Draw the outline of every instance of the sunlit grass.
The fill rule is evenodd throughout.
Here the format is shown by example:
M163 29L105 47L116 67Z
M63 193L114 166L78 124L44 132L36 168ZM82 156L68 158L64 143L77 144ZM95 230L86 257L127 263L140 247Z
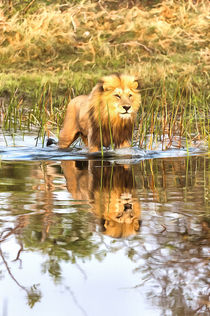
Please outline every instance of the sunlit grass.
M61 71L89 71L94 69L98 73L98 69L116 70L130 67L145 80L146 70L154 66L154 76L161 75L194 73L207 72L206 63L209 57L209 50L207 41L209 28L208 13L208 1L198 1L194 4L190 1L174 1L166 0L153 7L135 6L127 7L126 3L117 4L107 8L107 1L86 1L71 2L65 6L60 5L57 0L55 4L47 6L43 4L39 6L30 14L23 15L23 11L8 15L4 5L0 13L0 18L2 26L0 44L0 70L5 72L9 69L13 71L30 69L30 72L51 71L57 73Z
M37 3L32 1L29 7L23 2L11 0L11 6L1 5L0 12L0 124L4 130L29 130L35 127L43 140L52 133L57 136L62 123L66 106L70 99L80 94L88 94L101 76L115 71L134 74L139 78L141 83L142 105L139 112L138 133L134 133L133 143L137 142L142 147L152 148L154 142L161 141L163 150L169 148L176 143L180 148L185 138L188 145L201 139L209 144L209 112L208 108L209 98L208 91L209 83L208 66L209 58L208 35L209 28L208 13L208 1L173 1L169 0L157 1L153 7L145 5L126 5L126 2L102 1L74 1L63 6L61 0L47 6L41 1Z

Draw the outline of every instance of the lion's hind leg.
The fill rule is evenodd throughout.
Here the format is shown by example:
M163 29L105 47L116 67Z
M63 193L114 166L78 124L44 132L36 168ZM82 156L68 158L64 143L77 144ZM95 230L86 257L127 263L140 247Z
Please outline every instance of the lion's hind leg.
M78 125L76 121L76 110L74 104L70 103L67 108L66 115L64 121L63 127L59 135L59 144L58 142L59 148L66 148L70 146L79 136L80 135L80 131Z
M79 137L80 133L78 132L73 132L70 134L67 133L67 135L63 130L62 128L59 138L59 144L58 142L59 148L67 148Z

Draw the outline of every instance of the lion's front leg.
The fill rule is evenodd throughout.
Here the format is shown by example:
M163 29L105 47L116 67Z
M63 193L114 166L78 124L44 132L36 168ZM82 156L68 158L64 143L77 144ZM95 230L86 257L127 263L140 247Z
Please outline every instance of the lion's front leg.
M125 141L119 145L119 148L125 148L130 147L130 143L127 141Z
M100 151L101 147L100 149L99 147L96 143L96 136L95 134L95 138L93 134L92 128L89 128L88 139L88 149L90 153L91 151L91 153Z
M89 146L89 152L91 153L100 151L100 149L96 146Z

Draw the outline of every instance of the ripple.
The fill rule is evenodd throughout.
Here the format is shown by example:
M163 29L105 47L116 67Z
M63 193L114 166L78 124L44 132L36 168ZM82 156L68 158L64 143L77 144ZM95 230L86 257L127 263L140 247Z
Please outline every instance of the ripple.
M63 150L57 148L56 146L52 147L46 147L42 148L36 147L0 147L0 160L4 161L13 160L27 161L36 160L50 160L54 161L69 160L82 160L97 159L102 157L101 152L88 153L87 149L75 148L76 147ZM159 150L145 150L138 147L133 147L131 148L125 148L113 150L104 150L103 157L106 160L111 160L118 161L118 160L122 163L127 163L131 162L134 163L144 159L161 158L180 157L204 154L208 152L198 148L178 149L169 149L165 151Z

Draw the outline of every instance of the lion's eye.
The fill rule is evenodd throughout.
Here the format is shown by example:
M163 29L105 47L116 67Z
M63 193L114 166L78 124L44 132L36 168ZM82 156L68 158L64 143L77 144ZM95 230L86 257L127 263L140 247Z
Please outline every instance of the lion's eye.
M119 99L121 98L121 96L117 94L114 96Z
M133 97L132 96L132 94L129 94L129 98Z

